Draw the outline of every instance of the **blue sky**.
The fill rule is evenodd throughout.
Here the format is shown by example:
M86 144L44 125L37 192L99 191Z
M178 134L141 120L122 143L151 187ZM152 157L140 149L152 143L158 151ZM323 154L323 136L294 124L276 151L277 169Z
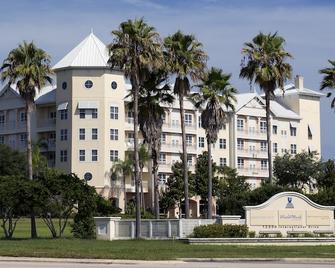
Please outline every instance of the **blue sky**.
M294 75L299 74L305 76L305 86L318 91L321 77L318 73L319 69L325 67L328 59L335 59L335 36L334 32L335 18L335 1L317 0L280 0L276 1L266 0L197 0L174 0L166 1L150 0L44 0L14 0L1 3L0 32L1 36L0 49L0 60L2 61L9 51L23 40L34 40L38 45L49 53L55 63L93 30L96 35L106 43L111 41L110 32L118 27L119 23L130 18L143 17L159 31L163 37L180 29L187 33L193 33L204 45L209 57L209 66L217 66L232 74L232 83L242 92L248 91L248 83L238 78L243 43L249 40L260 31L269 32L277 32L286 39L286 48L294 57L292 63ZM335 158L335 113L330 108L330 100L324 97L321 103L322 158Z

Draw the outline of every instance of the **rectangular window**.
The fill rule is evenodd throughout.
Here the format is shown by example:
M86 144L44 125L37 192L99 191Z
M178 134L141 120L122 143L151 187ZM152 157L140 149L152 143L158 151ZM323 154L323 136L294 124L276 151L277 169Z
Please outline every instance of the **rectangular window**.
M290 127L290 135L292 136L296 136L297 132L297 128L295 127Z
M25 132L24 134L20 134L20 142L22 145L26 145L27 141L27 135Z
M118 119L118 115L119 111L118 107L112 106L110 108L110 119L118 120L116 119Z
M98 150L94 149L94 151L93 149L91 153L92 161L96 162L97 160L98 162Z
M291 144L291 154L297 154L297 145L295 144Z
M237 130L239 131L243 131L244 127L244 120L242 119L237 119Z
M266 151L267 149L267 142L265 141L261 141L260 146L260 150L262 151Z
M192 155L187 155L187 162L188 166L192 166L192 162L193 164L192 159Z
M162 118L164 125L166 122L166 116L165 111L163 115L162 113Z
M56 119L56 111L53 111L49 113L49 119L54 120Z
M240 139L237 139L237 149L239 150L243 150L244 148L244 140Z
M98 109L92 109L92 118L96 119L97 117L98 119Z
M118 151L116 150L110 150L110 161L114 162L117 161L118 161Z
M185 125L187 126L191 126L192 124L192 114L185 114Z
M273 151L274 153L278 153L278 144L277 143L273 143Z
M272 128L272 133L275 135L277 135L278 128L277 125L273 125Z
M266 160L261 160L261 170L267 170L268 166L268 161Z
M159 160L160 164L166 164L166 154L162 153L160 153L160 157Z
M26 112L20 112L20 122L24 122L27 121L27 116Z
M220 167L223 167L227 165L227 159L225 158L220 158Z
M4 136L2 134L0 137L0 144L4 144L5 142Z
M313 136L312 133L310 126L308 124L308 139L312 139Z
M192 139L192 135L186 135L186 145L188 146L192 146L192 142L193 144Z
M244 159L240 158L238 158L237 161L238 169L243 169L244 167Z
M134 115L133 111L128 111L127 114L127 122L131 124L134 122Z
M68 114L67 110L60 110L60 119L63 120L67 120L68 116Z
M85 150L79 150L79 161L85 161Z
M110 129L110 140L118 140L118 129Z
M159 173L158 175L158 179L160 184L165 184L167 182L167 178L166 174L162 173Z
M97 140L98 138L98 129L96 128L92 128L92 140Z
M62 141L66 141L68 136L68 130L66 129L61 129L60 132L60 140Z
M0 114L0 125L4 125L5 123L5 115L4 114Z
M199 137L198 140L199 144L198 145L199 148L204 148L205 142L205 141L204 137Z
M86 115L86 110L84 109L79 109L79 115L81 119L85 119Z
M262 133L266 133L267 129L267 125L265 121L260 121L260 132Z
M287 136L287 131L285 130L281 130L281 135L283 136Z
M226 139L221 139L220 137L219 142L219 148L222 149L226 149Z
M60 162L67 162L67 156L68 158L67 150L60 150Z
M201 120L201 116L198 116L198 127L201 128L202 127Z
M161 144L166 144L166 133L162 133L161 136Z
M85 140L85 129L84 128L80 128L79 131L79 140Z

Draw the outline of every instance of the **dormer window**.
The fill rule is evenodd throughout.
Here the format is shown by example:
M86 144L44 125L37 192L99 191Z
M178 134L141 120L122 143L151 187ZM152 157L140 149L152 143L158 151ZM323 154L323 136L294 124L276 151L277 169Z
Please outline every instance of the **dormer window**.
M114 80L111 84L111 88L114 90L117 89L117 84Z

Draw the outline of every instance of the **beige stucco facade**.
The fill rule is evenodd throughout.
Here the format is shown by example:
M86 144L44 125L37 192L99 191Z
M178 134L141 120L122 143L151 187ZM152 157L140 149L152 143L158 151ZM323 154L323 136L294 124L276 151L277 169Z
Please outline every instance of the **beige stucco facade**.
M120 208L124 208L125 191L128 200L134 197L135 188L131 176L127 178L125 186L120 178L116 181L111 180L111 168L117 159L124 159L127 152L133 151L133 114L127 110L126 96L130 87L122 73L117 71L112 71L107 67L106 56L102 58L103 64L97 63L96 58L101 56L101 51L105 46L92 34L55 66L56 84L42 91L36 99L36 110L33 115L32 127L34 140L43 139L49 145L47 149L43 149L51 165L68 172L76 173L79 177L88 179L88 183L98 189L96 190L107 198L114 198ZM228 165L237 169L239 174L247 176L252 187L257 187L267 176L266 134L264 130L265 111L263 98L255 92L237 95L236 113L230 113L224 128L220 130L217 142L213 146L213 160L219 165ZM271 116L272 124L277 126L276 135L273 131L272 139L277 147L273 154L296 153L306 150L321 152L320 141L320 93L304 89L298 83L287 87L288 96L279 94L272 102L273 108ZM0 94L0 142L5 143L16 149L25 150L24 136L26 123L20 113L24 112L24 103L14 88L5 88ZM162 142L159 170L159 177L163 186L171 170L172 163L180 160L182 146L178 100L173 105L165 107L166 112L163 128ZM190 101L185 100L185 105L188 159L190 171L194 171L196 157L207 149L205 133L200 124L200 111L196 110ZM152 184L147 166L144 170L144 189L146 206L151 206L152 202L151 190ZM194 214L199 215L199 207L194 209ZM295 135L291 135L291 128L295 128ZM295 145L296 151L291 151L291 145ZM100 50L95 53L89 50ZM73 63L81 60L78 64Z

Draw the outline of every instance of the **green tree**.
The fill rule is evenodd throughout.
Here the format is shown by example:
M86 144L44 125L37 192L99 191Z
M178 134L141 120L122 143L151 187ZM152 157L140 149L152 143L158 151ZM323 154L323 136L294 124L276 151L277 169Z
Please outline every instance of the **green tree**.
M323 80L322 79L320 90L326 89L327 88L331 89L335 89L335 59L334 61L330 60L328 60L331 66L320 70L319 73L324 75ZM335 97L334 97L331 103L331 108L334 108L335 106ZM330 91L327 95L327 97L331 97L332 93Z
M139 168L138 141L138 98L140 87L144 78L145 70L150 69L148 70L159 68L163 61L162 47L158 33L142 19L135 19L134 21L130 20L121 23L118 30L112 31L114 39L109 46L110 52L110 57L109 62L112 69L117 68L122 70L127 78L129 78L132 86L133 99L134 105L134 144L135 166L136 206L136 238L140 238L140 221L141 213L140 215Z
M0 210L1 228L3 229L4 233L6 239L11 239L15 230L17 223L21 216L23 216L29 212L30 207L26 204L29 197L29 181L21 177L16 175L10 176L0 176Z
M203 45L192 35L185 35L180 31L178 31L172 35L167 37L164 41L166 60L168 67L170 73L176 76L173 90L175 95L177 95L179 99L180 116L182 135L183 157L182 159L184 167L184 172L183 176L185 181L184 185L185 205L185 217L189 219L189 215L188 184L188 176L187 157L186 140L185 123L184 98L190 94L190 80L195 81L200 80L203 75L206 66L207 56L203 49Z
M265 94L266 112L267 134L268 165L269 167L269 181L272 182L272 148L271 141L270 100L273 98L275 89L280 88L284 93L284 84L286 80L291 78L292 72L292 68L290 64L285 61L293 57L284 49L285 39L275 33L273 34L266 34L260 33L252 39L252 42L245 43L242 52L244 55L241 66L240 77L249 80L250 84L254 83L258 84L260 88Z
M8 146L6 145L0 144L0 175L3 176L15 176L24 177L26 173L26 171L27 163L25 155L19 151L13 150Z
M182 204L185 199L184 192L184 184L185 182L183 176L183 166L182 162L175 162L172 166L172 174L168 177L166 185L167 187L166 191L163 193L161 202L163 210L166 210L170 208L174 208L176 205L179 209L179 218L182 214ZM188 171L189 179L189 198L195 195L195 188L194 177L192 176L190 171Z
M154 182L154 207L156 218L159 218L159 195L158 172L158 162L161 146L161 138L163 122L163 116L165 115L165 111L162 105L167 105L173 102L174 98L171 94L169 86L167 84L167 73L163 70L159 70L157 71L147 72L146 77L140 89L139 104L139 126L145 141L149 147L149 156L152 160L152 171Z
M231 75L222 73L224 72L220 69L214 68L212 67L210 71L207 72L202 80L199 93L192 94L192 99L195 103L196 108L202 108L201 117L201 125L205 130L207 142L208 154L208 169L208 206L207 210L209 219L212 219L212 179L213 175L211 162L212 160L211 146L217 141L219 131L228 120L229 112L235 110L236 96L237 90L231 86L230 82L229 82Z
M134 164L131 158L127 158L124 160L119 160L113 164L112 169L111 167L112 180L117 180L115 179L119 176L122 176L122 184L124 196L124 211L125 213L127 209L127 205L126 186L126 177L132 175L133 171L133 168Z
M221 171L223 178L220 178L219 183L219 187L217 199L218 211L219 215L239 215L244 216L244 211L243 206L248 205L248 196L250 193L250 185L246 182L246 178L242 176L238 176L236 169L233 169L229 167L224 167Z
M6 82L10 85L15 84L25 102L25 106L27 118L26 126L27 138L27 153L28 177L31 181L33 178L32 148L31 127L31 114L33 110L36 93L44 86L48 83L52 84L52 80L50 76L53 73L50 64L50 56L43 50L37 47L33 42L29 43L24 41L16 48L10 51L1 68L0 67L2 81ZM31 216L31 237L36 239L37 235L34 213L32 211Z
M293 156L293 155L287 153L282 156L276 156L274 160L274 174L276 178L276 184L283 186L288 186L291 188L296 188L302 190L304 190L307 186L311 192L315 187L319 177L321 176L322 167L321 163L317 157L315 153L302 152Z
M196 162L195 169L195 193L200 196L202 200L206 202L207 206L207 208L210 206L208 198L208 194L209 190L210 187L211 186L212 190L212 194L216 197L217 193L219 182L217 174L218 168L215 162L211 159L209 161L209 157L208 152L203 152L202 154L198 155ZM211 163L211 169L213 173L215 175L212 179L212 181L210 186L209 185L209 179L208 181L209 173L209 163ZM207 210L207 214L208 216L208 212Z
M327 161L322 163L322 171L320 176L318 177L317 184L318 189L325 189L333 187L335 187L335 161L330 159Z

